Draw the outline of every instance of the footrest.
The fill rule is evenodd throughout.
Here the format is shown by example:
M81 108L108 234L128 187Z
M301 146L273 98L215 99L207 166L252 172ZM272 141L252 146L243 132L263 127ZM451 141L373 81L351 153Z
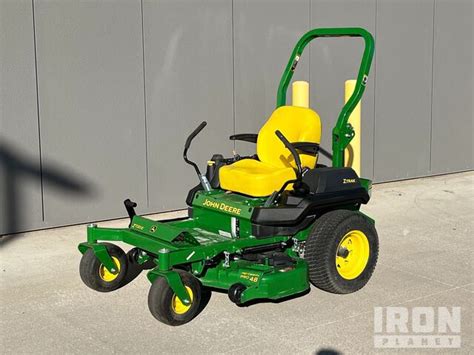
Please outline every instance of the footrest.
M199 245L200 243L185 229L172 226L166 223L163 223L138 216L134 216L130 225L130 229L139 232L159 239L170 243L172 242L181 241L186 242L193 245Z

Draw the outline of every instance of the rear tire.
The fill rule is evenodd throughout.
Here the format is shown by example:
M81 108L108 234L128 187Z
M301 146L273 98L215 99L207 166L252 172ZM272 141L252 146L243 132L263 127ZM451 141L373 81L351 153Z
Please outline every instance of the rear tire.
M202 287L199 281L188 272L180 270L175 270L180 276L183 283L187 290L191 295L192 301L190 306L183 305L175 294L164 277L158 277L152 284L148 297L148 304L150 311L155 318L161 322L171 326L178 326L189 322L202 310L201 306L202 296ZM205 296L209 296L206 292Z
M92 249L88 249L83 255L80 262L80 276L85 285L98 292L110 292L116 290L126 284L125 277L127 273L128 265L126 255L120 247L110 243L103 243L119 271L114 274L108 271L95 255Z
M366 217L359 213L347 210L334 210L323 215L315 223L306 242L305 257L308 263L310 280L313 285L328 292L339 294L345 294L354 292L364 287L369 280L375 268L378 256L378 250L379 246L377 233L374 226Z

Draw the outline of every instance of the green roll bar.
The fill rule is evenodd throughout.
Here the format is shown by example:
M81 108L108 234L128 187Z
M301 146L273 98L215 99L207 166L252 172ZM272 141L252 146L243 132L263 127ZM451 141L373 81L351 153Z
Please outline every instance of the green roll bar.
M362 58L355 88L353 93L349 100L343 107L339 116L336 124L332 132L332 144L333 156L332 161L333 167L344 167L344 151L347 146L354 136L354 131L348 120L352 112L361 98L364 92L374 52L374 40L371 34L363 28L319 28L310 31L303 35L294 48L289 61L281 78L277 94L277 108L286 104L286 97L287 89L303 50L310 41L318 37L362 37L365 42L365 49Z

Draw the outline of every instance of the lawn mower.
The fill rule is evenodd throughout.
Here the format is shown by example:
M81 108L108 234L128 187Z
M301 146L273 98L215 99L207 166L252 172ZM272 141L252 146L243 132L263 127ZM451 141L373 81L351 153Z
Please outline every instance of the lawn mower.
M123 202L131 220L128 228L101 228L94 224L87 226L87 241L77 246L83 255L80 264L80 276L85 284L96 291L105 292L116 290L131 281L131 269L146 270L151 286L148 297L148 305L153 316L163 323L174 326L187 323L201 311L209 298L211 290L226 290L231 301L238 305L249 305L258 300L277 300L308 292L311 283L322 290L339 294L347 294L358 290L366 284L374 271L378 254L378 239L373 220L358 210L370 200L372 181L360 177L352 168L345 166L345 149L356 134L348 119L363 95L374 51L374 41L370 33L361 28L323 28L310 30L297 42L279 84L276 109L257 134L234 134L229 139L256 144L256 154L251 156L233 155L230 159L215 153L208 162L205 174L201 172L197 164L187 157L193 139L207 126L204 121L188 136L182 158L196 170L199 184L190 190L187 197L188 217L158 221L136 215L137 204L128 199ZM332 153L320 147L321 131L320 116L310 108L286 105L286 91L304 48L312 40L318 37L363 37L365 48L353 94L343 107L332 133ZM109 242L125 242L133 247L127 254L118 246ZM319 154L327 156L333 163L330 167L318 163Z

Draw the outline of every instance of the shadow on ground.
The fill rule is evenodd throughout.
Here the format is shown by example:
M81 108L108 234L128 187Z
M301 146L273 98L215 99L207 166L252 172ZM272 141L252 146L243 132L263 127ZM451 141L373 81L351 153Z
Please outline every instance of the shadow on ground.
M313 354L318 355L338 355L342 354L342 353L336 350L328 348L324 348L319 350L318 350Z

